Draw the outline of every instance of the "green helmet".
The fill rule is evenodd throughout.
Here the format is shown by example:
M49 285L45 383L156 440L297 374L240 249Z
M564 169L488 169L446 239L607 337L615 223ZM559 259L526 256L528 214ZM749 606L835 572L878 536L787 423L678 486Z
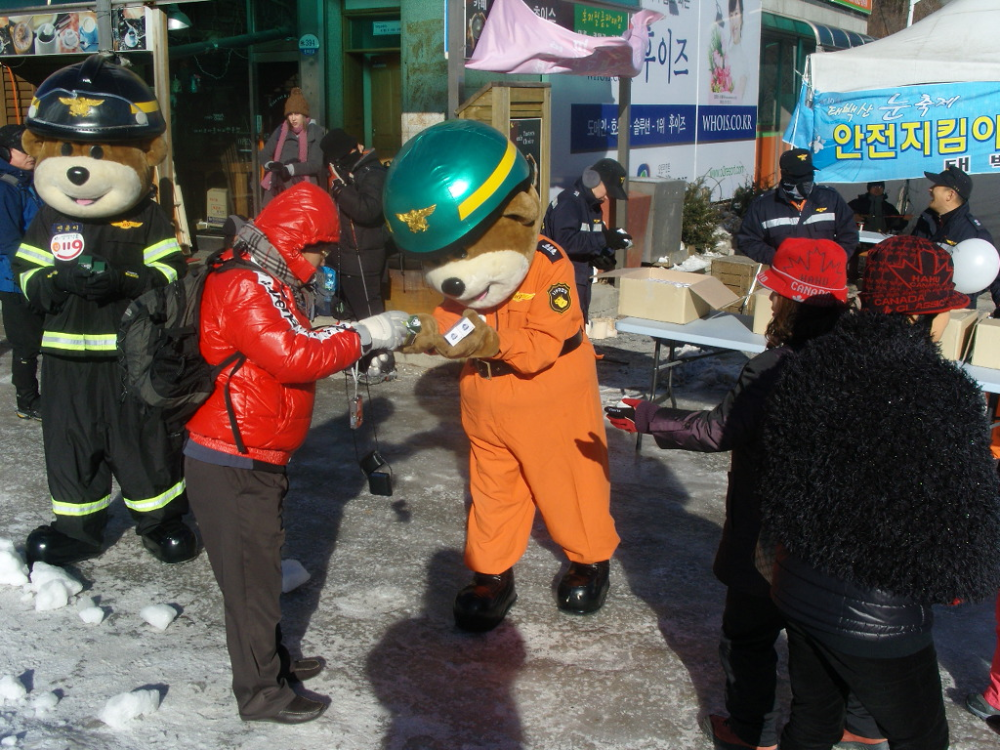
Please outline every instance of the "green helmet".
M489 227L513 194L526 188L532 175L529 164L512 142L496 129L477 121L458 119L433 125L410 139L395 158L386 178L383 203L386 219L396 245L405 252L416 254L423 258L451 253L474 242Z

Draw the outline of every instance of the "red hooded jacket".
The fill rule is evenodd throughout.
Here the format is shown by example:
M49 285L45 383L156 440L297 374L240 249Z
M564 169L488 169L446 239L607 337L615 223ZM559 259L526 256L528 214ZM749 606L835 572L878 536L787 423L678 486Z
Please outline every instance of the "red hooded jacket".
M210 365L217 365L236 352L246 355L246 362L230 377L230 368L225 368L216 380L217 388L186 425L192 441L206 447L239 456L226 407L224 387L228 379L232 404L248 458L284 466L306 437L311 421L316 381L351 366L361 355L360 336L352 330L334 327L312 331L308 317L296 306L292 288L263 269L239 267L207 277L201 305L200 351ZM327 193L311 183L301 183L275 197L254 222L283 257L294 275L305 283L315 271L299 250L314 243L337 241L339 228L335 204Z

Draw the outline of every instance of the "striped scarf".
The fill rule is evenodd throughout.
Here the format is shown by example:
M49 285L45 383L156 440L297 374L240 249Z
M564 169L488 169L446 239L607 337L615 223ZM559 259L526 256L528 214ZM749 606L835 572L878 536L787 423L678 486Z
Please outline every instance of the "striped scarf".
M304 283L295 276L278 249L274 247L268 239L251 221L246 223L239 231L233 247L237 254L245 253L251 261L292 289L294 299L301 312L311 318L314 310L313 282Z

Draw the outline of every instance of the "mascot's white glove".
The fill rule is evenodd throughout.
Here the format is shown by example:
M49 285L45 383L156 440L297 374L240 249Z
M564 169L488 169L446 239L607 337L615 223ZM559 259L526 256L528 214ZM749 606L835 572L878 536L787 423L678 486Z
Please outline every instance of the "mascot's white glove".
M374 350L393 350L402 346L412 334L405 324L411 315L403 311L393 310L363 319L353 325L361 337L362 349L364 353Z

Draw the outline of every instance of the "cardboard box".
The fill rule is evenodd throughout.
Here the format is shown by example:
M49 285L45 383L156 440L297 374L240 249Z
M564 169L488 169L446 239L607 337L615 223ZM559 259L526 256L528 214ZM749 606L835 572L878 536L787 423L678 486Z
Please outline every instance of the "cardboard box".
M645 267L621 272L620 277L618 314L622 316L631 316L665 322L683 324L704 316L713 310L721 309L740 299L718 279L708 275L665 270L655 267Z
M979 322L974 328L974 340L971 359L971 365L997 369L1000 369L1000 319L987 318Z
M739 296L746 296L753 285L754 280L759 271L769 267L765 264L761 264L751 258L744 256L735 255L722 258L714 258L711 263L711 275L721 281L728 288Z
M757 334L764 334L768 325L773 317L770 299L771 290L764 288L758 288L751 297L753 301L753 322L752 331Z
M229 191L224 188L212 188L207 191L206 206L206 221L213 226L221 226L232 212L232 206Z
M963 361L967 358L975 325L981 315L975 310L961 309L949 311L949 321L945 329L939 345L944 357L950 360Z

